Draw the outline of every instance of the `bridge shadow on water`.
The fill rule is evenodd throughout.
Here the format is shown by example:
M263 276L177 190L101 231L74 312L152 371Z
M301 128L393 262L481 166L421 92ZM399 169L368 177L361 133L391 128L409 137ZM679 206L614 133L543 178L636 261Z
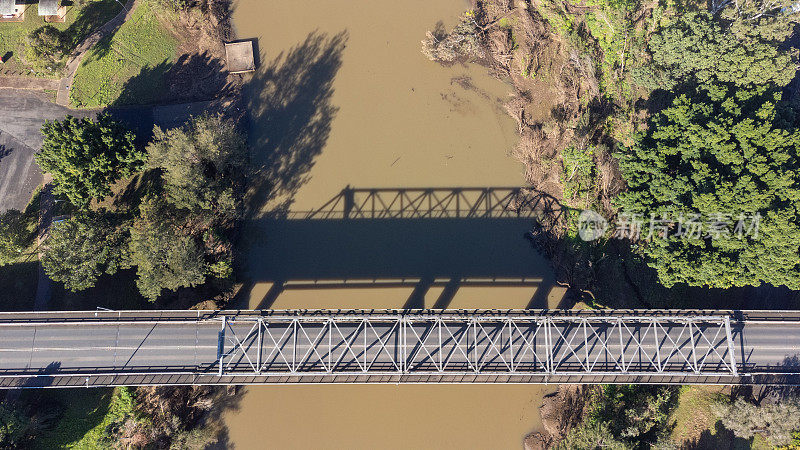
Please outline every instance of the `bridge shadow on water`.
M332 103L334 84L348 40L347 30L334 35L313 32L292 48L266 59L243 89L247 103L252 170L246 201L251 207L247 215L240 247L247 252L240 260L247 284L239 291L239 299L249 298L249 307L269 308L284 290L400 286L409 288L408 299L395 307L417 307L430 288L442 289L434 305L445 308L460 287L469 286L532 286L529 307L546 307L548 294L556 284L547 260L536 253L525 239L534 219L528 214L518 214L521 205L507 202L525 199L518 188L344 189L317 211L299 214L290 212L299 191L309 178L316 158L323 152L338 108ZM264 283L272 284L268 292L260 293ZM543 210L529 204L526 211ZM553 206L551 200L536 204ZM511 205L515 211L501 209ZM380 197L385 202L372 202ZM476 208L485 214L475 214Z
M546 308L556 282L547 259L533 249L526 237L541 209L510 207L517 204L507 193L512 191L504 187L497 203L486 199L498 192L492 188L473 189L474 195L461 195L463 188L416 189L402 207L392 202L400 192L408 194L409 189L381 190L389 195L379 199L369 210L360 206L367 197L349 196L350 200L332 209L250 220L247 224L250 241L244 244L248 250L247 275L252 284L268 282L273 284L258 306L269 309L283 291L290 289L314 289L408 287L410 293L405 304L397 307L422 308L427 293L433 286L442 290L429 306L446 309L460 288L471 286L530 287L532 295L526 308ZM454 192L462 196L458 208L444 200Z

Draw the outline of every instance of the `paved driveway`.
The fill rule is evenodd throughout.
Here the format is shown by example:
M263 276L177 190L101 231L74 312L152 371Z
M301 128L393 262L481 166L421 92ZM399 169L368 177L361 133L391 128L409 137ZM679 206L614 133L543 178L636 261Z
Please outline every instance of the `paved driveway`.
M23 209L30 200L32 192L42 181L42 175L32 156L41 148L43 139L40 130L45 120L61 119L69 114L80 117L93 115L97 111L76 111L51 103L43 94L22 90L0 89L0 212L10 209Z

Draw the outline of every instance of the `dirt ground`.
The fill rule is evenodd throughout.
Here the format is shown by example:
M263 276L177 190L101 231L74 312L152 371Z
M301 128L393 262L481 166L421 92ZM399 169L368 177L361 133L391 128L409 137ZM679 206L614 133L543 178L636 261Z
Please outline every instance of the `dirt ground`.
M534 188L559 198L563 197L559 179L561 171L560 151L572 142L575 135L575 125L590 100L599 94L593 63L580 55L554 31L532 6L522 2L512 3L497 1L487 1L478 6L479 23L486 23L490 67L497 77L511 80L516 92L505 105L505 109L517 121L520 140L511 155L526 165L526 177Z
M230 4L224 0L210 1L207 9L202 10L198 7L180 11L175 18L163 20L179 41L177 63L166 73L166 81L168 92L164 102L191 102L223 97L232 97L237 95L243 79L241 75L229 74L226 62L224 43L233 37L229 22Z

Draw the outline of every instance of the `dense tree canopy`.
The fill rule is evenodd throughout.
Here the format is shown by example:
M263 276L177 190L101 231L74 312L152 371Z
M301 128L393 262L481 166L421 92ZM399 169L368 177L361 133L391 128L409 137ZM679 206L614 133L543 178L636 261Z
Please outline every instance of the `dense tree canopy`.
M565 450L592 449L643 449L660 448L660 444L667 440L670 429L670 415L678 401L678 388L669 386L623 385L607 385L601 387L592 394L590 404L582 423L571 430L556 448Z
M242 169L246 160L246 149L244 139L230 123L217 116L205 116L192 120L185 128L177 128L166 131L156 128L154 132L154 139L147 147L149 154L148 167L162 169L165 188L170 201L175 207L193 211L204 210L226 215L233 215L237 208L236 184L242 177Z
M597 449L610 450L627 450L628 446L623 442L613 436L609 429L608 424L603 422L587 422L581 424L565 436L555 447L558 450L593 450Z
M136 266L138 291L152 301L164 292L202 284L210 277L217 282L228 280L232 274L232 246L228 234L239 216L246 158L244 139L231 123L216 116L194 118L186 127L165 131L156 129L154 141L148 146L151 173L145 178L158 180L134 192L124 207L113 212L84 210L75 217L53 226L42 260L45 270L53 280L62 282L70 290L81 290L93 287L101 273L113 274L120 268ZM63 122L49 123L47 129L49 145L41 161L51 164L54 177L77 204L87 207L90 199L111 193L110 183L144 167L146 156L133 147L133 137L102 115L97 123L69 118Z
M723 288L767 283L800 289L800 218L796 206L800 200L800 134L788 120L791 116L781 108L778 94L756 95L744 101L743 91L728 92L724 87L709 91L699 90L694 97L682 95L668 108L653 118L649 131L639 136L634 146L621 154L620 167L629 189L618 197L618 204L625 213L671 219L695 217L704 224L728 222L719 232L707 233L708 228L697 238L672 232L665 238L654 237L642 247L663 284L670 286L677 282ZM752 232L735 227L744 216L743 224ZM753 233L753 223L757 221L757 233Z
M721 0L712 0L711 12L718 15L721 21L728 27L735 38L748 43L744 40L750 38L764 40L776 44L781 44L792 34L794 25L797 21L797 15L793 8L796 4L795 0L739 0L735 1Z
M208 268L204 258L204 252L186 226L186 216L176 215L162 199L155 197L148 197L140 206L140 212L131 229L131 263L137 267L137 285L142 295L151 300L155 300L164 289L175 290L181 287L192 287L204 282Z
M736 436L746 439L750 439L757 433L765 435L774 446L785 446L791 443L794 432L800 430L800 401L795 398L785 398L775 404L757 405L749 402L742 398L738 398L733 402L720 402L712 405L712 409L725 427L734 432Z
M22 414L19 410L4 402L0 402L0 448L7 448L9 449L20 448L30 427L30 420Z
M46 25L33 30L27 37L27 44L25 48L25 57L29 63L39 70L46 71L54 71L61 66L64 54L61 36L61 32L52 25Z
M746 20L737 14L732 13L731 19L736 19L731 23L719 20L708 12L693 12L681 15L669 25L652 36L648 45L652 60L650 64L634 73L641 84L651 88L672 89L681 84L695 84L729 83L742 87L773 84L779 86L785 86L793 79L796 69L796 52L779 48L773 39L785 38L790 29L787 22L779 22L787 32L781 37L771 22Z
M112 193L111 187L115 182L132 174L143 167L147 154L134 146L134 134L106 115L101 113L96 122L86 119L79 119L69 116L61 121L47 121L42 129L44 140L41 151L36 154L36 161L43 171L51 173L55 182L54 193L66 195L70 202L79 207L86 208L93 198L102 199Z
M67 289L77 291L93 287L101 273L114 274L119 268L127 266L127 248L129 238L126 227L113 223L110 215L99 213L86 213L55 224L51 228L41 260L44 270L52 280L62 282Z
M18 259L27 246L32 243L34 235L29 228L29 217L20 211L12 209L0 214L0 265L8 264Z

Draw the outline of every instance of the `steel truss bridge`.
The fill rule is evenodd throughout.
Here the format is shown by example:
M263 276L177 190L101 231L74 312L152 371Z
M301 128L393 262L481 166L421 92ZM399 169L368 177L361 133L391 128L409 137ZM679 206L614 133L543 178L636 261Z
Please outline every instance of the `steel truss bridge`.
M119 311L0 313L0 388L138 385L349 383L572 383L797 384L800 376L800 313L784 311L604 310L598 311L516 310L348 310L255 311Z
M529 189L517 187L395 188L354 188L346 187L321 207L312 211L291 213L289 218L310 219L383 219L502 218L525 217L536 218L545 216L552 219L560 217L567 208L560 205L556 199L546 194Z

